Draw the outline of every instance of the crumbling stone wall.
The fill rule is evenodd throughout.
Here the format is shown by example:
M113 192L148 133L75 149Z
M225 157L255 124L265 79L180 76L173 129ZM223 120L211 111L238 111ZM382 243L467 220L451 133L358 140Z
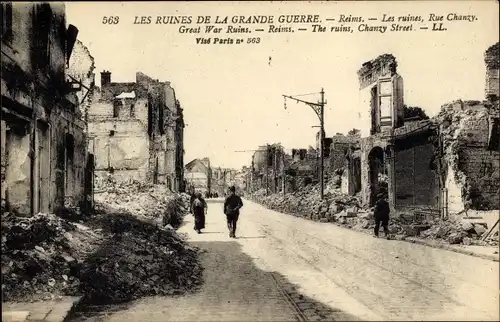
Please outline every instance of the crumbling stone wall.
M84 170L87 159L87 140L84 132L85 128L78 105L78 94L68 88L66 62L76 36L66 29L64 4L45 4L13 5L12 11L15 22L10 46L2 46L2 132L6 139L2 149L5 177L2 182L3 194L2 198L8 203L9 210L27 214L40 211L47 212L64 205L77 206L84 200ZM44 38L47 44L39 45ZM50 29L50 25L59 27Z
M499 146L491 146L492 140L498 140L498 132L493 132L491 124L499 119L498 103L492 104L486 102L468 101L456 101L451 103L443 105L442 109L437 118L441 124L444 155L444 163L446 167L446 187L448 191L448 209L450 213L456 213L466 209L475 209L479 210L498 209L500 189L500 157Z
M498 100L498 94L500 90L499 80L500 76L500 56L499 43L494 44L485 52L486 74L486 83L485 94L487 99L490 98L494 100Z
M117 83L111 82L111 72L101 72L101 78L102 88L89 110L89 132L91 132L93 143L93 150L96 156L96 170L104 178L112 174L117 181L130 180L136 180L168 185L169 189L178 190L183 180L183 173L182 166L177 175L179 148L177 138L174 117L177 113L177 102L174 91L169 82L160 82L140 72L136 72L136 82L130 83Z
M335 170L346 167L346 157L349 151L356 148L359 148L359 138L351 136L346 136L341 134L337 134L331 138L332 142L330 146L330 155L326 158L324 163L325 167L325 172L329 174L333 173Z
M401 126L404 121L403 79L396 73L397 65L396 58L390 54L383 54L374 59L363 64L358 71L358 78L360 86L358 108L359 121L361 130L361 136L366 137L373 134L378 133L385 128L395 128ZM379 82L382 78L388 80L388 82ZM387 97L379 96L382 95Z
M69 61L67 73L70 77L72 81L81 82L82 87L80 91L76 93L79 104L79 108L83 121L87 123L88 121L88 110L93 98L95 87L95 76L93 72L95 68L95 63L94 58L86 46L81 41L77 40L75 43L72 54Z
M113 118L113 102L104 102L93 104L89 110L89 131L93 145L92 153L96 156L96 163L95 167L96 175L96 188L99 189L103 181L110 175L118 182L132 180L145 181L147 176L149 157L149 139L147 133L147 100L144 98L138 98L129 104L134 104L135 112L135 117L131 118L129 114L124 113L121 117ZM123 111L127 110L124 105Z
M393 152L394 159L392 163L395 172L391 175L394 189L394 205L396 209L400 210L420 208L418 209L438 210L440 194L439 171L435 158L438 154L437 133L433 123L429 121L407 123L404 127L398 128L394 135L395 136Z

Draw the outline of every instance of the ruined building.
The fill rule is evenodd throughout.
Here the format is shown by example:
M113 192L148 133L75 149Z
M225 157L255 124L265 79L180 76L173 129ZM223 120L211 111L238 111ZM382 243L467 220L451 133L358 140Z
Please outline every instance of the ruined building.
M194 191L199 192L203 194L212 192L212 170L209 158L205 158L201 159L195 159L186 164L185 169L186 190L191 193Z
M78 30L74 25L66 26L65 7L62 3L19 4L1 3L2 16L1 93L2 97L1 132L1 184L2 208L23 214L54 211L61 207L87 207L92 184L92 165L87 154L87 140L84 132L85 126L79 107L78 93L82 90L81 80L69 77L66 66L70 60Z
M101 74L101 87L88 110L90 149L96 156L96 179L99 183L110 177L119 182L133 180L158 184L165 184L171 191L180 191L184 190L183 165L183 131L184 127L183 112L174 90L168 82L162 82L153 79L137 71L135 82L111 82L111 72L104 70Z
M493 45L485 52L486 74L486 82L485 91L486 99L493 101L497 101L500 90L499 79L500 78L499 71L499 57L500 53L499 46L499 42L498 44Z
M400 77L395 77L395 59L387 59L387 55L381 56L387 68L380 67L380 63L365 64L359 72L361 87L363 93L367 78L372 80L370 84L378 88L371 93L384 93L382 80L392 79L392 86L387 86L387 93L392 96L392 105L383 112L383 102L380 95L373 95L370 105L364 100L372 118L370 135L362 137L360 149L348 153L348 168L344 190L352 195L357 192L357 182L362 182L360 191L364 205L373 205L378 193L385 193L389 198L390 205L395 210L446 216L459 213L467 209L485 210L490 209L498 209L500 188L499 171L499 113L497 97L493 94L498 83L498 54L494 58L491 53L498 49L498 45L494 45L486 52L485 59L487 67L486 101L458 101L443 105L439 115L429 120L404 119L402 82Z

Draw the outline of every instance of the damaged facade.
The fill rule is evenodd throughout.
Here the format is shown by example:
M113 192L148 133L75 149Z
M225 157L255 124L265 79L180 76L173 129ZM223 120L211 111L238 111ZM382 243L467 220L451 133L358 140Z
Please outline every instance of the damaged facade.
M90 143L89 147L96 157L96 181L100 183L110 177L119 182L133 180L165 185L172 191L184 191L183 157L184 153L183 142L183 131L184 127L183 112L174 90L168 82L162 82L155 80L140 72L136 72L136 82L121 83L111 82L111 72L104 70L101 74L101 89L95 96L88 110L88 116Z
M212 170L209 158L204 158L200 159L195 159L186 164L184 172L185 172L186 190L191 193L195 191L203 194L207 193L211 193L211 186Z
M226 194L230 186L234 186L237 187L236 179L237 171L233 169L217 167L213 167L211 174L211 193L217 193L220 197Z
M85 133L85 123L81 114L77 93L82 90L81 80L69 77L67 68L79 29L72 25L66 26L65 9L64 4L55 3L27 4L13 4L5 2L1 4L2 14L2 50L1 63L2 67L1 84L2 101L1 130L1 153L2 207L9 211L25 214L55 211L61 207L88 207L89 193L92 183L92 165L88 163L87 140Z
M492 94L498 86L498 54L495 62L491 54L499 45L494 45L485 53L487 69L486 94L488 100L481 102L465 102L459 101L444 105L439 115L429 120L404 119L403 85L401 76L397 75L395 58L389 55L384 55L364 65L358 73L361 86L360 96L363 105L370 113L369 132L365 131L360 141L360 148L349 151L347 155L347 172L342 180L343 191L353 195L360 190L363 203L369 206L373 205L379 193L387 194L392 209L403 211L407 210L428 214L445 216L468 209L484 210L491 209L498 209L499 181L498 104L497 97ZM389 98L388 103L384 103L384 94Z

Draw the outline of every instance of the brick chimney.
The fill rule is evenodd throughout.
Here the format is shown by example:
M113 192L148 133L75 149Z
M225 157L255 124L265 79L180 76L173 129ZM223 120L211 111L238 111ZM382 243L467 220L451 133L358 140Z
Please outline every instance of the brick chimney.
M105 71L101 72L101 87L105 86L106 85L111 83L111 72L104 70Z

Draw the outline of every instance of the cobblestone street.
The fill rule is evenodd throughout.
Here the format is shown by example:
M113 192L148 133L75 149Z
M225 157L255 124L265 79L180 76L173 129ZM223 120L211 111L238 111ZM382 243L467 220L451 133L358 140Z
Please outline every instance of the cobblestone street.
M173 298L147 298L113 314L101 312L98 317L108 321L236 321L264 320L268 321L299 320L441 320L457 319L464 320L498 320L498 287L499 270L498 263L460 254L399 241L388 241L327 224L309 221L268 210L247 200L239 222L236 240L229 239L220 202L211 201L209 205L206 233L199 235L192 230L192 216L188 216L180 231L189 234L190 242L205 250L202 260L205 267L205 284L198 294Z

